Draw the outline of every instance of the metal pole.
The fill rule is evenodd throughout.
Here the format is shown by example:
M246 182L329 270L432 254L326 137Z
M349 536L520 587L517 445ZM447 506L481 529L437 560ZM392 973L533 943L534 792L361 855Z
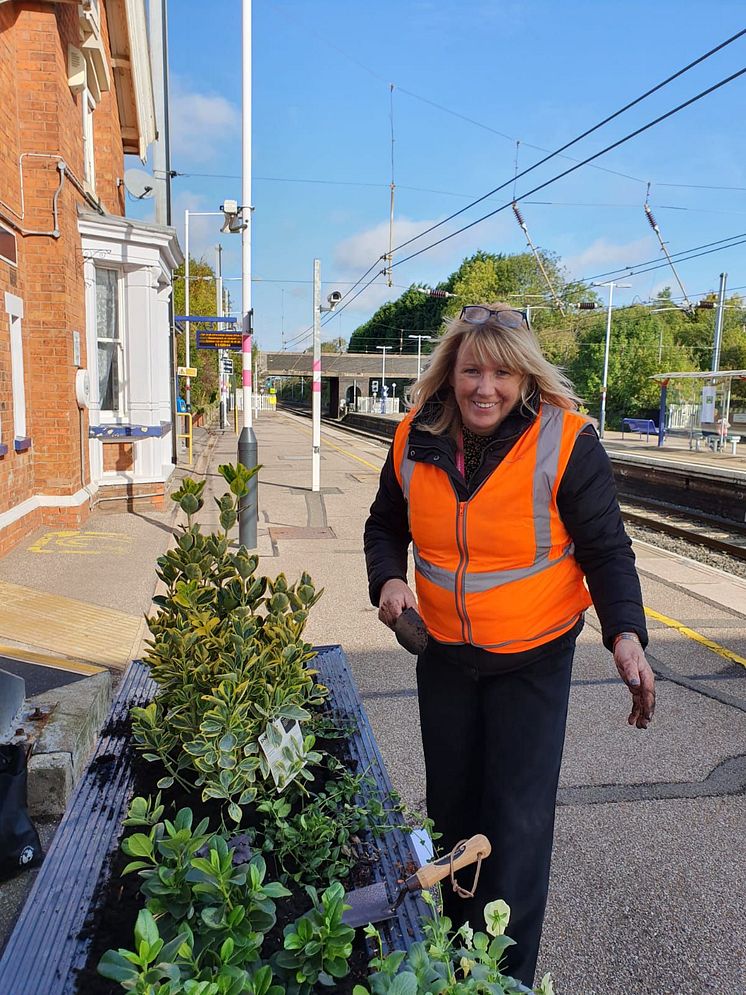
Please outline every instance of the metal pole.
M599 428L599 434L600 438L604 438L605 425L609 358L611 329L612 311L612 304L614 281L608 283L609 293L606 334L605 342L603 371Z
M219 427L225 430L227 422L227 377L224 371L224 361L227 354L226 350L219 349L217 353L218 359L219 389ZM216 247L216 313L218 317L223 317L223 291L222 268L222 247L219 243Z
M421 371L421 346L422 336L417 335L417 339L418 343L417 360L417 379L419 379Z
M314 259L313 268L313 344L312 369L313 373L312 386L312 491L316 492L320 491L320 439L321 393L321 364L320 341L321 288L320 267L320 259Z
M185 209L185 313L188 317L190 313L190 268L189 245L189 210ZM185 322L185 365L188 369L190 365L190 321ZM185 393L186 410L191 412L191 379L188 375L186 378Z
M152 79L157 128L157 137L153 143L153 165L155 196L155 220L158 225L171 225L171 189L168 90L167 0L151 0L149 7L149 35Z
M725 295L726 289L727 273L720 273L720 284L716 315L715 333L712 360L712 371L716 373L719 369L724 310Z
M242 0L242 218L245 225L242 232L242 349L243 427L238 443L238 463L251 468L257 465L257 441L254 433L251 407L252 377L251 361L252 351L251 266L251 78L251 0ZM258 481L256 474L249 483L249 493L239 501L239 542L248 548L256 548L257 543Z

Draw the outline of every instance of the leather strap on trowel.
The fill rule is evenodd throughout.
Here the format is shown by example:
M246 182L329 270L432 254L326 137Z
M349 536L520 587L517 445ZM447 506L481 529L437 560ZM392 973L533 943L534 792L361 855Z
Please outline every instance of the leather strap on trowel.
M459 890L460 886L455 881L454 872L462 867L477 862L477 867L473 888L476 888L481 862L484 858L489 856L491 852L491 845L487 837L482 834L478 834L457 844L450 853L419 868L406 882L407 889L411 891L430 888L435 884L450 875L452 884L457 894L461 894L464 889ZM462 897L470 897L470 893L466 892Z

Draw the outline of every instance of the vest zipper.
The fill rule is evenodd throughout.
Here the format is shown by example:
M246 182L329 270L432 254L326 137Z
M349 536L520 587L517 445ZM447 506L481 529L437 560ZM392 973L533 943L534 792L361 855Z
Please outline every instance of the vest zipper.
M467 614L466 601L466 577L468 565L468 551L466 541L466 513L468 501L458 501L456 537L459 554L459 563L456 574L456 588L455 592L457 612L461 621L462 635L465 644L470 641L470 632L471 628Z

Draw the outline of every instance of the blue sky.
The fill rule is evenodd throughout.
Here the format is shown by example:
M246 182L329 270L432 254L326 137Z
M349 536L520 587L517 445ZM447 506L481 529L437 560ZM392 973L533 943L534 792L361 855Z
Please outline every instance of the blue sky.
M298 336L310 325L312 258L320 257L324 296L334 287L344 291L388 248L391 151L390 86L393 82L396 245L514 176L516 153L520 170L575 136L746 26L742 0L631 0L623 5L602 0L461 0L379 0L374 4L350 0L253 0L253 301L257 340L263 349L298 348L311 342ZM648 183L654 213L671 253L746 232L746 75L596 161L522 201L526 192L574 163L558 157L517 182L516 193L533 242L560 255L572 277L585 278L619 267L664 257L642 211ZM183 211L215 211L227 196L241 200L241 0L172 0L169 6L172 167L184 174L173 181L174 222L183 244ZM393 288L380 279L323 329L323 337L348 336L375 308L413 282L437 283L475 250L523 252L526 240L509 209L393 270ZM566 154L582 159L746 66L745 36L571 149ZM729 288L746 286L746 244L679 264L685 290L693 298L717 288L719 272L727 270ZM222 238L224 274L236 307L240 307L240 236L219 236L219 219L195 218L189 223L193 254L213 262L215 242ZM649 296L675 278L661 269L625 280L632 288L614 293L619 303ZM511 200L512 185L412 247L410 252ZM143 216L149 205L129 200L129 213Z

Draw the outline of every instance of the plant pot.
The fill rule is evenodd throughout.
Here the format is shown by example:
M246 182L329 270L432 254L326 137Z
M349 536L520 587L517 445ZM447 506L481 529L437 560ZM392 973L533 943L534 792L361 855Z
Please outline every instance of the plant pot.
M128 734L127 717L132 706L147 704L156 690L145 666L136 660L130 665L111 708L110 715L87 768L65 814L0 961L0 994L5 995L72 995L76 990L76 972L86 964L89 942L84 927L92 908L111 884L107 868L122 834L122 826L133 792L133 746ZM330 688L330 702L338 717L356 728L348 744L358 770L365 770L375 785L365 789L386 799L392 791L386 769L340 646L321 646L312 666L319 671L319 679ZM374 867L374 880L386 880L393 884L420 864L400 813L390 814L395 828L375 841L381 859ZM386 950L405 949L422 937L419 922L428 910L420 898L413 895L404 900L396 918L380 925Z

